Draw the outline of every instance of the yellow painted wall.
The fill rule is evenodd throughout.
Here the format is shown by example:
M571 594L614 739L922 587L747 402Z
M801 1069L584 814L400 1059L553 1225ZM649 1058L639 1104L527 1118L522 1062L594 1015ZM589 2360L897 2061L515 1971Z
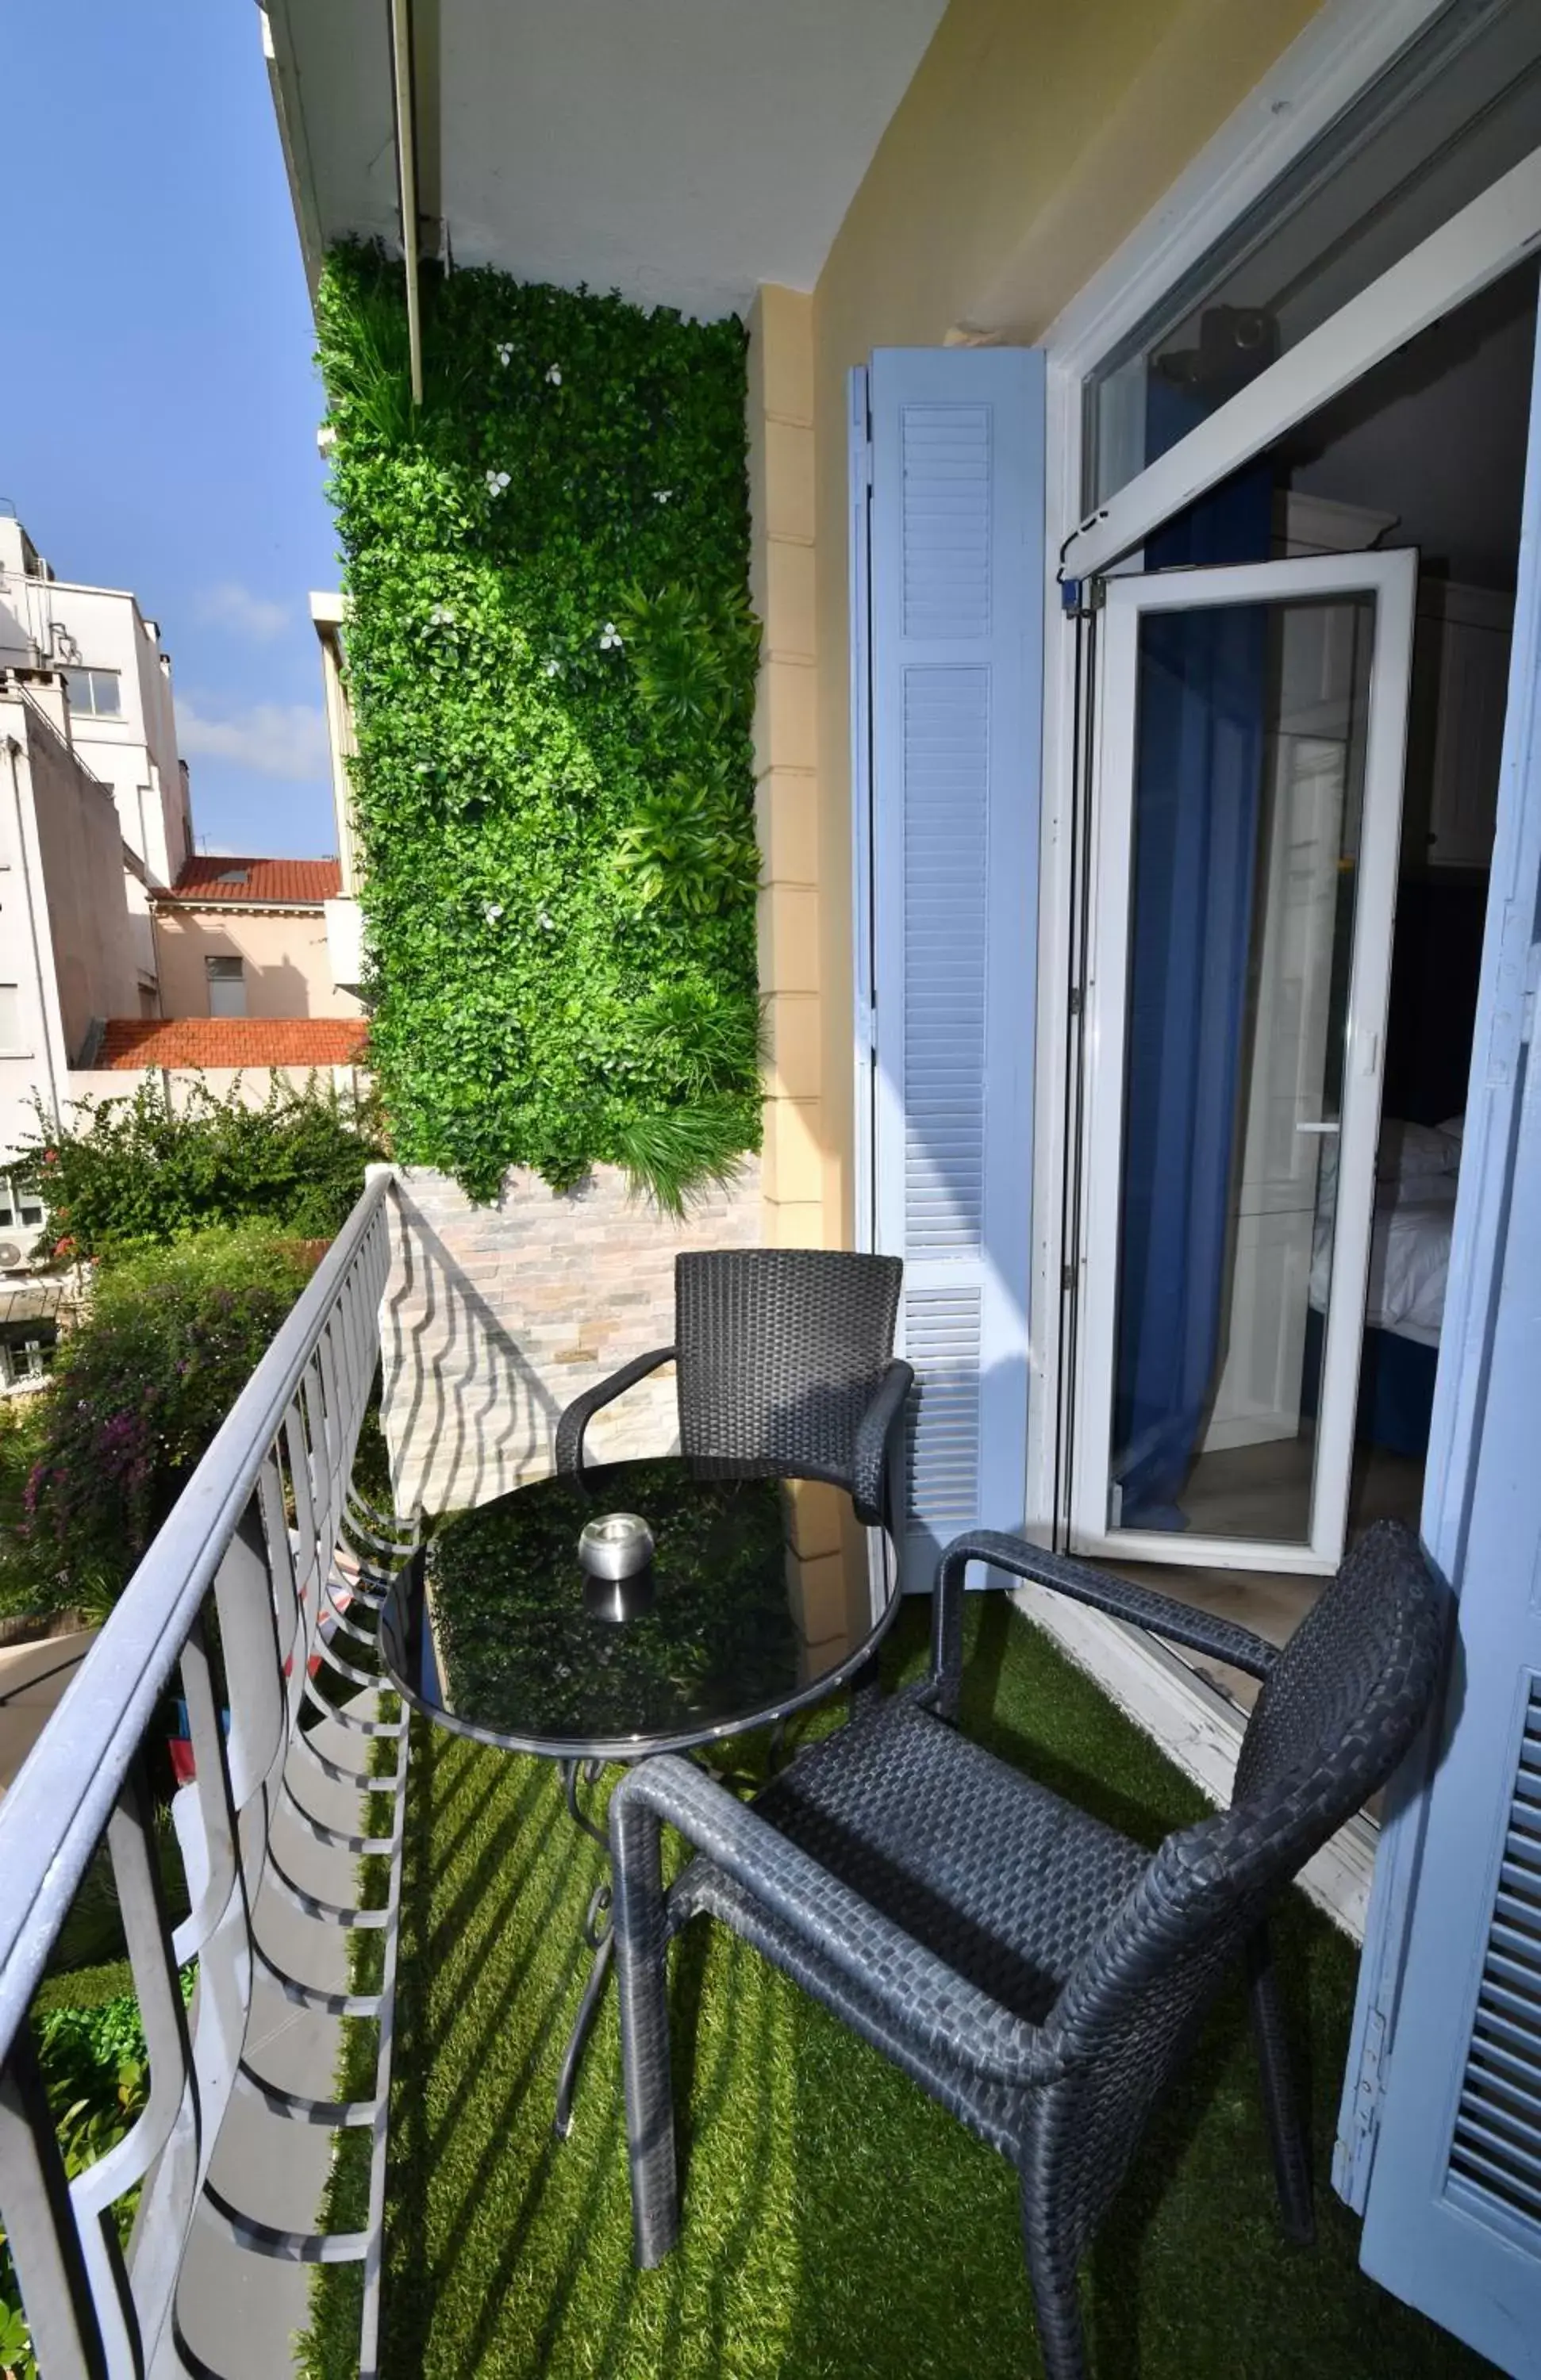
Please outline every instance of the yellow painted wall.
M759 291L749 320L748 450L751 521L751 600L763 629L755 723L757 832L762 858L758 914L758 973L765 1014L765 1087L762 1184L764 1240L768 1245L819 1245L824 1243L823 1163L821 1150L818 776L815 625L814 471L812 304L810 295L768 285Z
M816 634L818 879L814 898L820 1063L818 1104L802 1114L820 1145L825 1244L849 1245L851 1232L852 1055L845 375L876 346L972 339L1032 342L1136 225L1316 12L1313 0L953 0L857 191L814 292L811 316Z

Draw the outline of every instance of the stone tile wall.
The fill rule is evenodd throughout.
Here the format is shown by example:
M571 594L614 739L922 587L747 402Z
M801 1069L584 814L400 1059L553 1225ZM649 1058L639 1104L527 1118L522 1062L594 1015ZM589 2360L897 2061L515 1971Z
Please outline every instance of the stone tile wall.
M477 1208L445 1175L423 1169L400 1169L393 1203L393 1263L382 1313L385 1425L401 1510L451 1511L475 1505L552 1469L556 1418L571 1398L638 1354L673 1342L673 1263L677 1249L759 1245L764 1216L758 1160L747 1160L731 1187L711 1192L679 1223L630 1196L623 1172L601 1166L576 1190L558 1195L530 1172L511 1172L496 1206ZM677 1439L672 1365L598 1415L587 1440L596 1456L623 1457L669 1451Z

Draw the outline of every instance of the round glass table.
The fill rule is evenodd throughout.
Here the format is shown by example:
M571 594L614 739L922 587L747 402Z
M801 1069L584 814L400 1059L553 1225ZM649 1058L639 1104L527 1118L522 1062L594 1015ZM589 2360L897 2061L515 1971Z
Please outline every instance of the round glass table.
M608 1837L580 1805L579 1787L597 1784L603 1765L699 1747L775 1723L829 1696L864 1670L898 1609L896 1567L880 1533L855 1528L849 1496L828 1484L794 1479L727 1479L700 1475L681 1457L588 1467L582 1481L549 1476L443 1524L393 1584L381 1620L381 1645L391 1680L410 1704L440 1724L479 1742L558 1761L572 1818L608 1852ZM609 1884L594 1892L585 1931L595 1959L562 2068L555 2130L566 2134L578 2060L609 1971ZM869 1558L853 1562L847 1550L867 1538Z

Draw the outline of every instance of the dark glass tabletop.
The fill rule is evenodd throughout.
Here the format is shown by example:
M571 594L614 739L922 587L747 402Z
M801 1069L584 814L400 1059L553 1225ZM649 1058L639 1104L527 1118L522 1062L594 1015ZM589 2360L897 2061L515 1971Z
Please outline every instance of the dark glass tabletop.
M628 1759L688 1747L767 1723L831 1693L860 1666L885 1632L898 1605L892 1560L843 1562L840 1543L862 1545L845 1493L819 1482L701 1479L679 1457L588 1469L584 1486L554 1476L518 1489L443 1525L394 1584L382 1620L382 1646L393 1679L411 1703L451 1728L482 1741L552 1756ZM608 1569L639 1559L643 1565L619 1580L595 1574L580 1561L579 1535L613 1515L639 1516L652 1539L651 1561L625 1530L591 1531L588 1560Z

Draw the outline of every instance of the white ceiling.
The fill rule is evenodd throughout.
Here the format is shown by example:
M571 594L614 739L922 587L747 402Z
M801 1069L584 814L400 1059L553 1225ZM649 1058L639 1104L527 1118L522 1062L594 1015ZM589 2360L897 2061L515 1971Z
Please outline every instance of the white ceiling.
M879 141L942 15L946 0L441 0L419 15L423 40L437 17L439 202L456 264L492 262L524 278L590 285L707 317L743 309L762 280L810 289ZM395 236L386 0L270 0L287 128L313 236Z

